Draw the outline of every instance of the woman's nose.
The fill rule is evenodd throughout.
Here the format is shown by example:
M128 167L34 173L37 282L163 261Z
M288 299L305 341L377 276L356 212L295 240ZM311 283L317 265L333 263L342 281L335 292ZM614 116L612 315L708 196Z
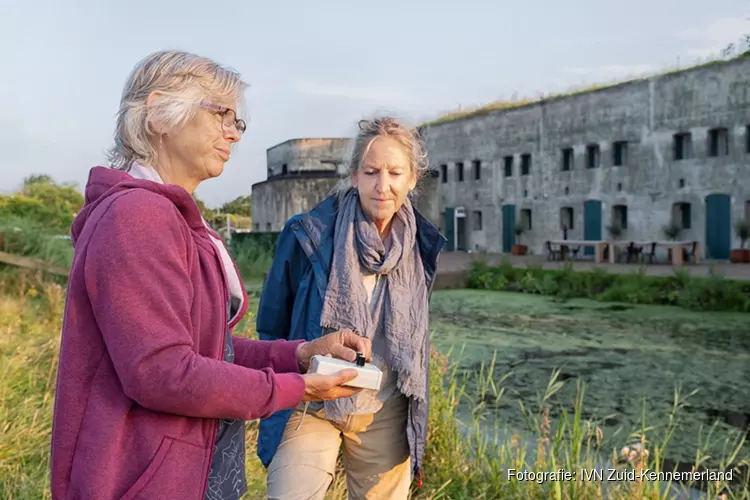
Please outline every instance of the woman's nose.
M236 126L224 127L224 136L228 141L233 142L239 142L242 136L237 129Z
M389 177L387 172L381 171L377 177L376 189L380 192L387 192L389 185Z

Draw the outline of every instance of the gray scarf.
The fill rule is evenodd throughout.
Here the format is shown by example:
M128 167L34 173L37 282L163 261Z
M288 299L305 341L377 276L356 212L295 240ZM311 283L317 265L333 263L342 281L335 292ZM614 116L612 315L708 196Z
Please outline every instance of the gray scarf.
M422 400L426 399L426 386L425 343L428 332L428 301L424 269L416 241L417 233L416 220L412 206L408 198L394 217L391 232L392 243L387 251L373 222L362 210L357 191L351 188L342 198L336 220L333 260L321 315L321 327L325 330L348 328L371 340L379 329L386 337L386 363L397 377L397 387L404 395ZM377 314L372 315L360 270L360 265L384 278L383 297L371 299L380 301ZM325 402L326 419L340 422L356 408L356 396Z

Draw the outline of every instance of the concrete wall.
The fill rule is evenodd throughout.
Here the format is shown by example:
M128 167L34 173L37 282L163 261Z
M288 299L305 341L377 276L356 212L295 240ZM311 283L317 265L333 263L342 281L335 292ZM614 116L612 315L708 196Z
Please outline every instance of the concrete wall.
M329 192L333 189L338 179L334 172L328 177L301 175L276 177L253 185L252 190L253 220L253 230L264 232L277 232L282 230L287 220L294 215L310 210L324 199Z
M467 248L502 252L502 205L515 204L518 222L522 208L532 210L532 229L520 237L532 253L541 253L546 239L562 239L560 208L573 207L574 225L567 238L583 240L585 200L602 201L602 238L609 239L606 228L612 223L612 206L627 205L627 227L622 240L665 240L662 229L671 220L674 202L691 203L691 226L679 239L701 241L705 250L706 228L706 195L718 193L731 195L731 223L746 215L750 191L750 159L747 130L750 120L750 58L710 65L511 109L494 111L426 127L424 131L433 170L447 166L447 179L440 178L437 189L441 214L448 207L466 207ZM713 157L709 155L709 130L715 127L728 127L728 155ZM675 133L692 133L692 158L674 160ZM613 166L614 142L627 141L626 164ZM594 168L587 168L586 147L598 144L601 162ZM569 171L562 170L562 149L573 147L575 162ZM520 175L520 154L532 154L529 175ZM482 227L474 231L471 216L472 211L482 212ZM504 176L505 156L513 156L512 176ZM464 163L464 181L457 181L457 162ZM474 179L473 161L480 161L480 179ZM732 246L740 244L731 229Z
M415 205L418 211L426 218L435 225L438 226L440 222L440 212L441 208L438 196L438 184L439 180L437 171L426 175L420 180L415 191Z
M343 167L343 163L348 157L351 140L344 138L308 138L304 139L291 139L268 149L267 154L268 177L283 175L285 164L287 173L310 171L336 171L337 164Z
M351 139L292 139L267 150L268 180L252 185L253 230L262 232L271 231L280 231L287 220L298 213L309 210L322 201L333 188L346 168L343 163L350 155ZM437 201L437 177L427 175L419 182L416 206L430 220L437 225L439 221L439 205ZM332 160L340 162L338 170L331 164L325 162ZM283 173L283 164L287 164L287 174Z

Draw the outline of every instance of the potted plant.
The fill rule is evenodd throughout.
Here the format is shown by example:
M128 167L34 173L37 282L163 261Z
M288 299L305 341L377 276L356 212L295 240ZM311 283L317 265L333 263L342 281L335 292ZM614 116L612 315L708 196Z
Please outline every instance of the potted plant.
M663 233L667 240L672 241L677 241L681 234L683 230L682 226L673 221L663 227ZM668 249L668 260L671 261L672 259L672 253L671 249Z
M528 247L525 245L520 244L520 239L521 235L525 232L526 228L521 222L517 222L514 228L514 232L516 236L516 244L512 247L511 251L512 255L524 255L527 253Z
M606 228L610 235L611 239L616 240L617 240L621 237L623 233L623 229L622 228L619 224L615 223L613 224L606 227Z
M740 248L735 248L730 251L730 261L733 263L750 263L750 249L745 248L746 243L750 238L750 220L746 219L742 219L735 224L735 234L740 240Z

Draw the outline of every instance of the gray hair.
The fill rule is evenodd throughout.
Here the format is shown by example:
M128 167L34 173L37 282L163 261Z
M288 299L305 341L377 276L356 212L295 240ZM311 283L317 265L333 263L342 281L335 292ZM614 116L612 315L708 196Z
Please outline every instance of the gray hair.
M359 131L354 139L346 178L345 176L333 191L341 195L351 187L350 178L358 170L372 143L377 137L389 137L395 139L403 148L410 160L411 170L419 181L429 169L428 158L419 129L410 126L392 116L384 116L371 119L363 119L358 122Z
M149 165L157 154L151 140L154 135L148 124L152 120L162 123L170 130L177 130L193 117L198 103L207 98L234 100L240 107L244 102L244 93L247 85L235 70L222 66L210 59L181 51L159 51L148 56L136 64L127 80L122 93L114 137L114 146L108 151L108 161L113 168L127 170L135 160ZM147 98L153 91L159 91L161 96L151 108L147 107Z

